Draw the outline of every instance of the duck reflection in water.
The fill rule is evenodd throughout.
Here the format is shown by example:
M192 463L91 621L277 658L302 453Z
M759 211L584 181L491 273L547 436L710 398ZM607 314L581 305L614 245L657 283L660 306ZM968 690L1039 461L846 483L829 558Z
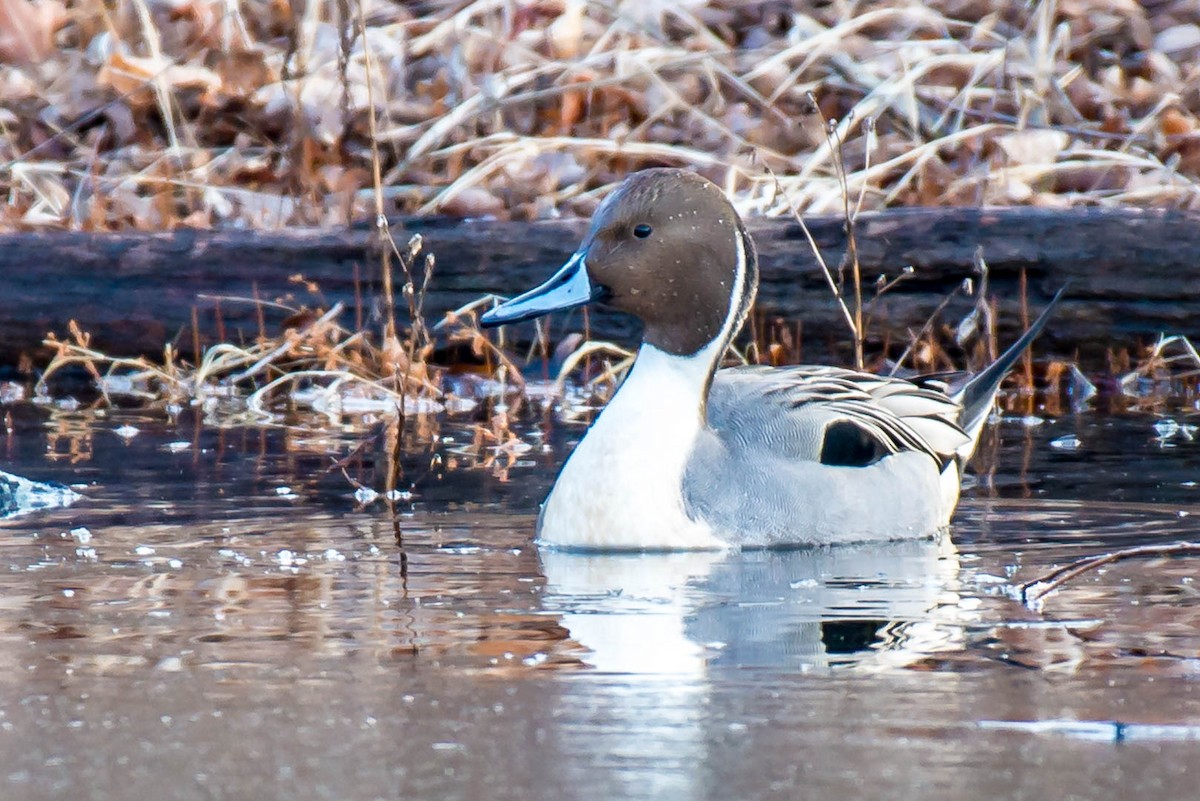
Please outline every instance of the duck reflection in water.
M798 549L730 552L603 553L589 554L542 551L540 557L547 584L543 600L546 610L558 613L573 638L589 650L583 661L604 672L701 677L712 670L747 667L809 670L847 665L860 669L892 668L962 644L962 612L957 605L958 557L947 536L938 539Z

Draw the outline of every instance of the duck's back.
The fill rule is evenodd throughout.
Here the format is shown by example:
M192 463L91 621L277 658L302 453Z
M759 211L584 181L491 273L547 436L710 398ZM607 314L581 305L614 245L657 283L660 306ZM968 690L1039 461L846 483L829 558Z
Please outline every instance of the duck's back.
M698 439L684 476L684 500L690 514L712 526L718 537L740 546L800 545L931 536L944 527L957 500L959 475L955 458L970 441L957 424L958 406L943 394L905 381L829 367L762 368L748 367L720 370L714 377L707 404L707 426Z

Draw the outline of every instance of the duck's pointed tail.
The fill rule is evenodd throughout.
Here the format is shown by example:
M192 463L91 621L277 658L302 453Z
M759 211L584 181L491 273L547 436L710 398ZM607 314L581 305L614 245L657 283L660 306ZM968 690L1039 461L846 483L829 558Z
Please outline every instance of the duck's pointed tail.
M957 455L960 465L968 460L973 453L1002 381L1027 349L1042 331L1059 303L1068 287L1063 286L1027 331L989 366L965 382L951 397L962 409L959 424L969 437L969 443L960 448Z

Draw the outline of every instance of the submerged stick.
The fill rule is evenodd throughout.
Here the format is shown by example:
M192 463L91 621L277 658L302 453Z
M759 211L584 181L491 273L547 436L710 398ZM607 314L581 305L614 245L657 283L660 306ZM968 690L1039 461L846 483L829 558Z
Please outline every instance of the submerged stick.
M1075 578L1102 566L1130 559L1160 556L1174 556L1195 554L1200 555L1200 542L1178 542L1169 544L1138 546L1098 555L1080 558L1039 577L1016 586L1015 590L1023 604L1032 605Z

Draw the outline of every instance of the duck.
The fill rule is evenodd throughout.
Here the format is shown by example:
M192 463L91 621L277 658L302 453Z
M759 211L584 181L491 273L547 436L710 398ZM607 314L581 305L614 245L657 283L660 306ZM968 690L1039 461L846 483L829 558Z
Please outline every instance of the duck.
M563 464L538 516L536 540L540 546L571 551L661 551L822 546L935 537L947 531L959 499L964 466L973 454L1003 378L1044 327L1057 297L1027 331L986 369L954 384L930 378L903 379L833 366L720 366L755 301L759 263L752 238L725 192L699 174L683 169L654 168L629 174L598 206L581 245L546 282L483 313L478 322L487 329L597 302L636 316L644 327L636 358L617 390Z

